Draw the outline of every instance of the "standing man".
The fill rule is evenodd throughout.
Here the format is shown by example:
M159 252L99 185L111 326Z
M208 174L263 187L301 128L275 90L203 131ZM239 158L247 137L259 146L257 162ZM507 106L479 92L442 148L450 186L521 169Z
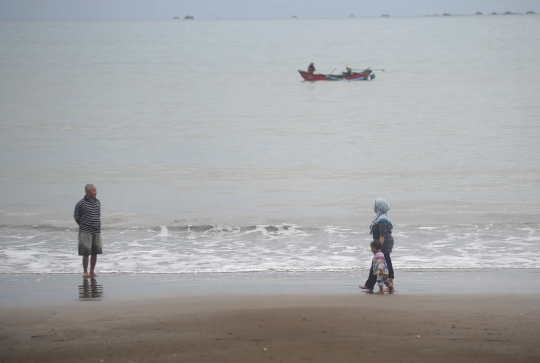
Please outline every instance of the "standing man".
M78 252L79 256L83 256L82 262L84 270L84 278L92 277L96 276L94 269L97 261L97 254L102 254L101 226L100 215L101 215L100 202L97 198L97 188L92 184L85 185L85 196L76 204L74 212L74 219L79 226L78 241ZM88 261L91 254L90 267L90 273L88 273Z

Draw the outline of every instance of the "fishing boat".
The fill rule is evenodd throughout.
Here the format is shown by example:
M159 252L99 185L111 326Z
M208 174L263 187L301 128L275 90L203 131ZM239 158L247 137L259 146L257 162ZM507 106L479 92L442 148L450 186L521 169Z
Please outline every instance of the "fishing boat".
M368 68L366 70L359 72L344 73L340 75L327 74L311 74L305 71L299 70L298 71L304 80L309 81L326 81L349 80L366 80L375 78L375 74L372 74L372 70Z

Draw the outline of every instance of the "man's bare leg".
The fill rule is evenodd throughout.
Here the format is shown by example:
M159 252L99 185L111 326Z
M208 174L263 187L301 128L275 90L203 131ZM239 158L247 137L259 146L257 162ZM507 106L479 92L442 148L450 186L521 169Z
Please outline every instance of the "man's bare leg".
M93 254L91 255L90 266L90 276L93 277L97 276L94 271L96 265L97 259L97 254Z
M89 276L88 272L88 268L89 256L83 256L82 260L83 270L84 268L84 273L83 277L86 278L90 277Z

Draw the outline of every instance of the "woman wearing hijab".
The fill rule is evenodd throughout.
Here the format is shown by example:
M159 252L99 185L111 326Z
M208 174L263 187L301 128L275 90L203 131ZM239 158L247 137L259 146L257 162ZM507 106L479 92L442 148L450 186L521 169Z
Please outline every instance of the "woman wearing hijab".
M379 240L382 244L382 252L386 260L389 269L389 273L388 277L390 282L393 283L394 276L394 272L390 256L394 244L394 240L392 236L393 225L387 213L391 208L384 198L379 198L375 200L374 211L376 214L370 226L371 233L374 241ZM377 276L373 274L372 268L370 269L368 278L364 286L358 286L362 289L373 290L376 282Z

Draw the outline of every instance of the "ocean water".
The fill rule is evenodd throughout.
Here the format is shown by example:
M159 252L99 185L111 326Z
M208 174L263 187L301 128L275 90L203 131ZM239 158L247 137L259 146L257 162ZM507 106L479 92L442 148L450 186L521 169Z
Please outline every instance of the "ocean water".
M385 197L390 204L396 242L392 258L397 269L540 268L540 16L513 16L197 21L0 21L0 273L72 273L81 271L72 212L87 183L95 183L102 203L104 251L97 264L100 272L181 273L262 271L339 271L369 268L369 229L374 198ZM341 72L345 66L361 69L372 67L377 78L363 82L303 82L296 69L305 69L312 60L320 73Z

